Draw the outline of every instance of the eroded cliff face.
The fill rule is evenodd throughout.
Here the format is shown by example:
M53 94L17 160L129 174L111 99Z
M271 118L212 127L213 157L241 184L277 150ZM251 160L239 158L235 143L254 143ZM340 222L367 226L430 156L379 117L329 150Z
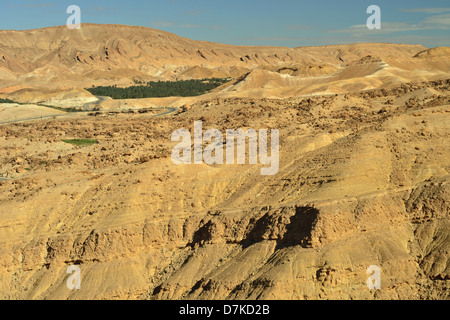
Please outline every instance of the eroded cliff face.
M309 86L319 81L318 89L329 85L320 83L328 77L337 80L352 78L380 70L380 65L373 63L376 59L386 71L382 80L360 78L358 82L372 88L393 80L403 82L441 79L443 74L450 72L450 65L448 61L449 49L445 47L429 49L420 45L370 43L317 47L302 47L296 48L276 47L236 46L192 40L159 30L135 26L83 24L81 29L70 30L65 26L23 31L0 30L0 93L9 93L19 91L17 95L27 95L27 90L74 89L88 88L94 85L131 85L136 80L140 81L190 79L240 77L245 74L257 70L252 80L269 86L286 82L301 83L306 81ZM346 87L356 85L350 82L329 84L330 90L346 91ZM363 61L364 65L354 65L370 54L372 61ZM263 80L260 72L265 72ZM283 96L290 93L282 91ZM292 77L293 81L285 80Z
M357 93L286 99L217 98L197 101L184 112L155 118L145 114L109 114L53 119L0 126L0 249L0 299L392 299L448 299L449 270L449 168L449 80L408 84ZM181 128L192 129L194 121L202 119L205 129L280 128L280 170L275 176L260 176L261 165L175 165L170 159L172 131ZM381 268L381 290L368 290L366 269L373 264ZM81 290L69 290L67 268L79 264L81 272ZM87 137L96 139L100 143L82 148L67 144L60 140Z

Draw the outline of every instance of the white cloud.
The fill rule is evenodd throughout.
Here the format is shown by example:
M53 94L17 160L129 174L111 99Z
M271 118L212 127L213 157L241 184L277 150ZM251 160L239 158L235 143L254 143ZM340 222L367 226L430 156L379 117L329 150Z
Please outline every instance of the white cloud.
M369 30L365 24L355 25L351 26L346 29L327 30L326 33L331 33L350 34L354 36L372 34L389 34L401 32L406 32L426 30L450 30L450 14L445 14L441 15L430 16L426 18L418 24L411 24L404 22L381 22L381 29L377 30Z
M450 12L450 8L414 8L412 9L401 9L401 11L405 12L418 13L437 14L443 13Z
M9 7L13 7L30 8L45 8L56 7L56 4L54 3L36 3L32 4L10 4L6 5Z
M151 22L150 25L151 26L155 28L164 28L175 27L174 23L170 21L162 20L156 20L158 21Z
M183 25L179 25L179 27L184 28L204 28L209 27L205 25L195 24L185 24Z
M31 8L41 8L54 7L57 5L53 3L38 3L36 4L23 4L22 7Z
M204 11L202 10L194 10L196 11L191 11L187 12L187 15L194 16L196 16L204 14Z
M450 26L450 14L443 14L439 15L436 15L427 17L424 21L424 23L428 24L441 25L446 26Z
M287 25L286 28L288 30L307 30L312 28L312 26L299 24L295 24L291 25Z
M181 25L177 25L176 27L183 28L208 28L216 30L223 30L226 28L223 26L215 25L211 25L193 24L185 24Z
M225 27L217 25L212 25L192 24L181 24L181 25L173 23L173 22L165 20L157 20L159 21L154 21L150 23L150 26L154 28L208 28L216 30L221 30L225 29Z
M399 32L403 32L423 30L427 30L436 29L435 27L421 23L422 24L410 24L402 22L381 22L381 29L377 30L369 30L366 24L356 25L351 26L346 29L328 30L327 33L337 33L360 34L364 35L369 33L378 34L389 34Z

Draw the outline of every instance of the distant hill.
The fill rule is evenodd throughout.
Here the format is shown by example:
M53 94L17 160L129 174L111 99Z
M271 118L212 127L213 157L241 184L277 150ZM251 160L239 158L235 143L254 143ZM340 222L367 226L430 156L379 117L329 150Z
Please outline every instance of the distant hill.
M236 46L187 39L168 32L138 26L83 24L81 30L70 30L65 26L23 31L0 31L0 88L15 86L23 87L84 87L90 85L131 84L133 80L148 81L157 80L198 79L208 77L238 77L256 68L286 70L293 67L292 75L307 75L325 73L368 55L378 56L385 61L408 59L428 48L418 45L376 44L360 44L318 47L301 47L297 48Z

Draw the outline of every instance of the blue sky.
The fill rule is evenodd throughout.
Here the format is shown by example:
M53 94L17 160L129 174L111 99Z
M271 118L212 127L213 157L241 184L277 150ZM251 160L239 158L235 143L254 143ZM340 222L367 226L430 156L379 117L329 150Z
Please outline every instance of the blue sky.
M310 0L306 1L300 0L177 0L121 0L46 0L42 1L22 0L1 0L0 5L0 30L24 30L65 24L69 16L66 12L68 5L78 5L81 9L81 23L118 24L137 25L164 30L192 39L239 45L260 45L293 47L364 42L384 42L414 44L422 44L428 47L443 46L450 46L450 0L430 0L426 1L410 0ZM368 30L365 23L370 15L366 12L368 5L378 5L381 9L382 30Z

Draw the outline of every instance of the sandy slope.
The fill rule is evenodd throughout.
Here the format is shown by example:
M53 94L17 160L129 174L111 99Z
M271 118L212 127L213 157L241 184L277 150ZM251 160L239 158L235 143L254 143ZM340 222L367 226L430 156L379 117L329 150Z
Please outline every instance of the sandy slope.
M17 120L31 118L48 117L46 116L62 114L65 113L54 109L47 108L34 105L29 105L7 104L0 104L0 123Z
M0 290L2 298L93 299L111 298L132 299L230 298L291 299L348 298L377 299L394 298L419 299L448 297L449 261L449 124L449 80L410 84L359 93L283 100L230 98L194 103L188 111L168 118L150 118L138 114L80 118L76 120L53 120L0 127L0 172L8 171L12 180L0 182ZM261 177L258 165L237 166L175 165L170 161L170 133L177 128L191 128L197 119L203 119L206 128L281 128L280 171L276 176ZM382 290L373 293L366 288L366 268L374 263L382 268ZM79 263L82 271L82 290L71 291L65 286L67 266ZM101 143L92 147L78 148L62 143L61 138L94 137Z
M241 47L194 41L154 29L112 25L84 25L80 31L60 27L25 31L0 31L0 96L23 102L52 104L60 106L80 106L96 99L82 88L96 84L128 85L134 80L233 77L232 81L201 97L103 101L98 112L0 126L0 299L396 299L448 299L450 275L450 190L449 186L450 156L450 100L449 49L395 44L364 44L297 48ZM172 131L182 128L192 129L195 120L203 120L204 129L216 128L220 130L244 128L280 130L280 169L275 176L260 176L261 165L176 165L170 160ZM43 111L35 106L1 105L0 120ZM76 263L82 270L82 290L71 291L66 287L67 267ZM368 291L366 268L376 264L382 269L382 290ZM83 148L63 143L62 139L93 138L100 143ZM180 107L178 112L155 118L149 107Z

